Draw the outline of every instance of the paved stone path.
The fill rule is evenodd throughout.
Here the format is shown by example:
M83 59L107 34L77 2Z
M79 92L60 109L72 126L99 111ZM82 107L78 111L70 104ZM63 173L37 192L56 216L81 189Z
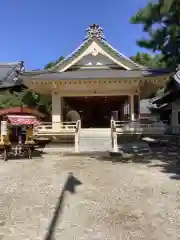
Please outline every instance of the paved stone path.
M180 239L179 231L180 227L180 204L179 199L180 185L180 181L170 179L170 175L163 173L159 167L151 167L146 164L138 163L113 163L109 161L102 161L110 159L107 157L95 157L61 156L57 154L48 154L40 158L31 160L11 160L7 162L0 161L0 239L7 240L44 240L56 206L65 182L69 171L73 172L74 176L83 183L77 187L77 192L73 194L66 192L63 206L63 211L59 217L56 229L54 235L54 239L62 239L71 240L75 239L102 240L139 240ZM150 164L152 165L159 163L156 161Z

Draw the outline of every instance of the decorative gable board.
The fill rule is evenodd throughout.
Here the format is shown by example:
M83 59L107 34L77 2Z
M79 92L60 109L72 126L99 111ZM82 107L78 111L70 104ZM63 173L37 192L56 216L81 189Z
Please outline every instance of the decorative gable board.
M70 68L69 70L74 69L89 69L87 68L108 69L116 68L119 69L126 69L124 68L123 68L107 57L100 53L98 53L95 55L92 53L91 53L84 56L75 64L71 67Z
M118 60L112 56L111 55L111 54L106 52L98 43L99 42L95 40L93 41L92 41L90 45L86 48L84 50L81 54L72 60L71 62L64 66L63 65L59 65L59 70L57 67L57 71L61 72L66 71L72 67L73 66L78 65L78 62L83 61L83 59L89 55L93 56L94 58L94 59L99 57L96 56L100 55L99 56L106 58L106 62L108 61L122 68L127 70L131 70L130 68L122 63ZM62 68L60 67L63 66Z

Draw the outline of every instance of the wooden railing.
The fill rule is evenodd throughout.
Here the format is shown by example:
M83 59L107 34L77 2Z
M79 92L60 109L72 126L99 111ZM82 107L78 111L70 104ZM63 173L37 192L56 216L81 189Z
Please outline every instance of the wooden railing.
M132 122L133 121L126 122L111 120L111 138L113 151L117 152L118 148L118 145L117 140L118 135L129 134L136 134L140 136L142 134L149 134L157 135L161 135L165 133L168 127L166 125L155 122L148 124L141 123L136 121Z
M45 136L49 137L58 136L74 136L75 146L75 152L78 152L79 150L79 142L81 125L81 121L79 120L76 122L42 122L37 126L34 129L34 135L37 136Z
M79 124L79 122L53 122L55 123L49 122L41 122L37 127L38 132L41 133L56 132L58 133L59 131L58 130L66 129L67 131L67 129L72 130L77 128L77 124Z

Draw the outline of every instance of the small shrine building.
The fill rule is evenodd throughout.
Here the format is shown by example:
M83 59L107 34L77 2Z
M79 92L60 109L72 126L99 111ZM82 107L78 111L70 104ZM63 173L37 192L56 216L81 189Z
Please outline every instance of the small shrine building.
M117 118L124 121L124 108L125 104L129 103L128 117L132 121L139 119L139 107L140 99L146 98L158 88L163 87L171 74L167 69L150 69L136 63L129 58L125 56L108 43L104 36L102 28L94 24L87 29L87 33L83 41L78 48L54 66L47 70L24 72L22 77L25 85L29 88L43 94L50 94L52 97L52 128L57 131L60 129L60 122L64 121L63 116L64 103L66 103L78 112L82 122L82 126L89 127L98 127L102 126L106 127L110 127L110 120L112 116L112 112L117 112Z

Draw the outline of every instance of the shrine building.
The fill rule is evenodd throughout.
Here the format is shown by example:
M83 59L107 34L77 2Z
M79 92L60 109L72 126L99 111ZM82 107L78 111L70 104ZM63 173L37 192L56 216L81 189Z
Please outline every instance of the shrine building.
M48 70L43 70L24 72L22 78L25 85L29 88L41 94L48 94L52 96L52 128L57 131L61 129L59 123L67 120L67 116L63 109L66 109L65 104L76 111L82 123L82 127L109 127L112 116L119 120L127 120L127 116L131 122L139 119L140 100L148 97L158 88L163 87L171 74L167 69L150 69L136 63L129 58L125 56L108 43L104 36L102 28L94 24L87 29L85 38L77 48L60 62ZM127 113L124 112L124 107L128 103L129 107Z

